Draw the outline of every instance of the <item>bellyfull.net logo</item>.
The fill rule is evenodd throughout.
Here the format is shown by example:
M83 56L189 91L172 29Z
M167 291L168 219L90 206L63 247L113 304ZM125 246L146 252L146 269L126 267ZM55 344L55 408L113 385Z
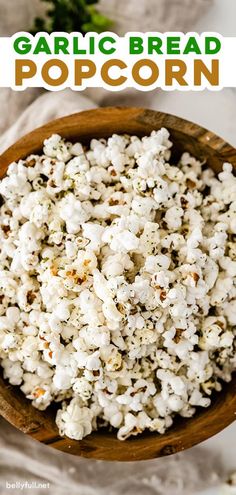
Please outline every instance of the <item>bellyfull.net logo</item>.
M37 489L43 490L47 490L51 487L49 482L30 481L24 480L26 481L16 481L14 482L8 481L6 479L5 488L10 491L15 491L19 494L19 491L28 490L33 490Z

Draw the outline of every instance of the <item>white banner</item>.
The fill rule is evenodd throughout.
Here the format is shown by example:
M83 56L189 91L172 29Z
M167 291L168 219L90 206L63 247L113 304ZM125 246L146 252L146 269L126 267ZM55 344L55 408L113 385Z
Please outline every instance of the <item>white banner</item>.
M167 91L177 90L186 91L198 91L206 88L213 91L220 90L225 87L236 87L236 37L223 37L219 34L210 32L200 34L196 33L189 33L185 34L177 32L160 33L156 32L144 33L136 32L128 33L123 37L118 37L115 33L107 32L99 35L95 33L88 33L84 37L79 33L54 33L50 35L46 33L38 33L35 37L26 32L17 33L10 38L0 38L0 87L9 87L19 92L29 87L42 87L52 91L62 90L68 87L78 91L84 90L88 87L100 87L113 91L118 91L128 87L132 87L142 91L150 91L156 88L161 88Z

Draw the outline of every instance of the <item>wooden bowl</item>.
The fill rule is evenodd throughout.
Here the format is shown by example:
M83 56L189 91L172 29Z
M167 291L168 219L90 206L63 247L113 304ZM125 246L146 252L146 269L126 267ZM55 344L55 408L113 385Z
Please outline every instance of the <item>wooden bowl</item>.
M234 421L236 412L236 376L230 383L223 385L223 391L213 396L212 405L207 409L200 409L192 419L175 418L174 426L163 435L155 433L148 433L129 439L124 442L118 441L114 433L103 430L93 433L80 441L76 441L60 437L54 419L56 410L54 406L43 412L36 410L17 387L12 386L1 378L0 383L0 412L9 422L22 431L41 442L61 451L88 458L108 460L129 461L150 459L175 453L193 446L207 439L220 431ZM170 132L174 144L173 153L177 158L183 151L187 151L199 158L206 159L209 166L217 172L221 170L223 162L230 161L236 168L236 151L221 138L197 125L174 116L154 111L134 108L104 108L79 113L56 120L28 134L7 150L0 158L0 178L4 175L10 163L25 157L42 149L43 140L53 133L58 133L70 140L78 140L86 143L92 138L108 137L113 133L127 133L142 136L162 127L166 127Z

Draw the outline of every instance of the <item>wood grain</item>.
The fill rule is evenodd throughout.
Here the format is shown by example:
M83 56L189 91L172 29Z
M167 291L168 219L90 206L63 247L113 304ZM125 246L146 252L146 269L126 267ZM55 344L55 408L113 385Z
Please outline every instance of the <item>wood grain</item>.
M236 377L228 384L224 384L222 392L215 395L211 406L207 409L200 409L192 419L176 419L173 427L163 435L152 433L143 434L123 442L118 441L114 433L103 430L93 433L79 442L60 437L54 421L55 415L55 407L50 407L46 412L37 411L24 396L18 388L11 385L0 376L0 413L13 425L33 438L61 451L88 458L116 461L127 461L144 460L172 454L197 444L217 433L234 421L236 414ZM197 157L207 161L208 166L218 173L225 161L231 162L236 170L236 152L234 148L213 133L195 124L174 116L155 111L135 108L104 108L79 113L53 121L25 136L1 155L0 160L0 178L4 175L10 163L42 150L43 141L53 133L58 133L72 141L79 140L87 144L91 138L107 137L113 133L127 133L142 136L162 127L166 127L171 133L171 137L174 142L173 153L176 158L184 151L188 151Z

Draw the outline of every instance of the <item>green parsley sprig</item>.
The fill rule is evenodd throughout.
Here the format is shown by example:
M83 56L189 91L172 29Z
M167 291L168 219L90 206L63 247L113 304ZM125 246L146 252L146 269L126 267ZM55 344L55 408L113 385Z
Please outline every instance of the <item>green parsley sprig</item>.
M35 34L40 31L44 31L50 33L57 31L61 31L69 33L75 31L84 34L87 32L92 31L99 33L106 31L113 25L112 21L98 11L95 6L100 0L40 0L50 5L46 12L45 17L36 17L34 23L31 33Z

